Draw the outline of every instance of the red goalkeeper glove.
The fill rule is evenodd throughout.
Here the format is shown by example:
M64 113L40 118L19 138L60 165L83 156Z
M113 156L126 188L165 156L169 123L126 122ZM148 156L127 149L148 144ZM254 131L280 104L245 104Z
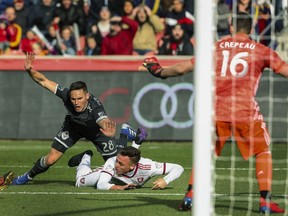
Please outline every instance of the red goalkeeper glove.
M145 58L144 61L143 66L154 76L160 78L164 78L162 77L161 76L161 72L162 72L164 68L161 67L159 63L157 58L155 57L148 57L150 58Z

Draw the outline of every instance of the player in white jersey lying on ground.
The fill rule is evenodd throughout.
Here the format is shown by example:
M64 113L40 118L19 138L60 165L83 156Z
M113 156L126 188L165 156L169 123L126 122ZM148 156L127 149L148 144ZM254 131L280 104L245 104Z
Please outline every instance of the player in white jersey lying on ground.
M92 151L88 150L80 154L74 156L69 160L68 164L71 168L77 166L76 179L75 187L95 187L100 190L123 190L132 189L143 186L148 180L155 176L164 175L166 176L154 180L152 189L165 189L169 183L180 177L184 170L183 167L177 164L152 161L151 159L141 157L141 151L133 146L129 146L120 150L116 156L107 160L104 165L93 170L91 168L91 158L93 155Z

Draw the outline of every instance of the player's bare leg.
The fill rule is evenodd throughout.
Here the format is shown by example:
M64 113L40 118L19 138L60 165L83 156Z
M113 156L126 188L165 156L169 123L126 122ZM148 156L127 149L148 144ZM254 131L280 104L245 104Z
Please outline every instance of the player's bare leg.
M30 181L37 175L47 171L51 165L52 166L54 164L62 157L63 153L53 148L51 148L49 153L47 155L40 158L37 161L31 170L27 172L22 175L15 178L12 182L13 185L20 185L28 183Z

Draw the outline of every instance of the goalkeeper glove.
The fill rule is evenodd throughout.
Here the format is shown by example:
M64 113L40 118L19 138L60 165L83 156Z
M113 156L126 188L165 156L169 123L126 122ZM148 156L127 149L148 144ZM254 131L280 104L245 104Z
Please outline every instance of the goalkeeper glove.
M159 63L157 58L155 57L148 57L150 58L145 58L144 61L143 66L154 76L158 78L162 78L163 80L163 77L161 77L161 72L162 72L164 68L161 67Z

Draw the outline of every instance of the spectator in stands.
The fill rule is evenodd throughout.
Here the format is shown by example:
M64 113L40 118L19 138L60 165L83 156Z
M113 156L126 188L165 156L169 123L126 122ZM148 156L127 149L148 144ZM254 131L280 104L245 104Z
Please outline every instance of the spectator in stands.
M158 14L158 12L160 8L161 1L157 0L133 0L134 4L135 7L143 5L142 6L146 5L144 6L146 6L150 8L152 14Z
M185 10L192 14L194 14L194 0L184 0Z
M217 7L217 13L218 17L217 28L218 39L220 39L225 36L230 35L230 31L231 13L229 7L229 5L225 3L225 0L218 0Z
M111 24L110 33L103 39L101 47L101 54L104 55L131 55L132 53L133 47L132 43L137 30L138 26L137 22L127 17L121 17L115 16L110 19L110 26ZM127 29L122 29L121 24L125 24L129 26L129 28Z
M133 10L135 6L134 7L134 3L133 0L124 0L122 11L122 16L126 16L133 19Z
M29 52L33 52L33 48L32 47L33 43L35 43L39 41L35 34L32 30L28 30L26 33L26 35L23 39L22 37L21 43L21 47L20 45L21 50L25 53Z
M183 26L179 24L176 24L172 29L171 34L167 37L166 35L161 41L160 39L159 44L158 55L188 55L190 56L194 54L194 48L188 36L185 32Z
M32 50L35 55L39 56L43 56L47 55L47 50L43 49L42 45L38 42L36 42L32 44Z
M27 29L28 29L28 19L31 13L28 7L24 5L24 0L14 0L14 6L16 13L16 15L15 22L21 26L22 30L22 37L25 37Z
M245 12L250 14L253 18L253 29L257 23L258 15L258 8L256 3L251 0L237 0L237 3L236 12L234 11L231 12L234 14L238 14L240 12Z
M13 7L13 0L1 0L0 3L0 14L3 14L5 11L7 7Z
M70 26L64 26L61 31L61 42L59 44L63 54L66 55L76 55L76 44L75 39L73 35L73 33Z
M173 0L161 0L160 3L160 9L158 11L157 15L162 18L166 18L166 17L168 13L169 12L171 11L171 7L173 3Z
M88 14L89 19L88 24L95 23L99 20L99 15L100 11L104 5L105 6L108 7L111 13L112 14L116 15L120 15L121 14L121 10L123 7L123 0L90 0L89 3L89 16Z
M89 35L86 37L86 41L85 52L84 54L88 56L100 55L101 48L97 43L96 39L95 39L94 35Z
M8 23L7 30L7 37L9 44L9 51L12 55L12 52L17 51L18 51L20 45L22 33L22 29L21 26L16 23L15 22L16 16L16 12L14 7L7 7L5 11L5 14L7 18Z
M171 33L171 29L177 24L178 24L182 25L185 32L186 33L187 33L189 37L192 37L194 33L194 25L193 25L195 20L194 16L192 14L185 10L184 1L185 0L173 0L172 10L167 14L166 21L166 33L164 34L168 35Z
M133 41L133 45L134 53L139 55L152 54L150 55L155 54L156 50L157 52L156 33L163 31L164 31L164 24L163 24L158 16L154 14L152 14L151 9L147 6L136 6L138 7L134 8L133 14L136 14L134 19L138 24L138 29L135 36Z
M58 4L55 10L53 22L59 25L60 30L61 29L65 26L69 26L73 27L74 22L75 23L78 24L78 27L81 35L85 35L86 33L86 23L84 13L82 9L82 8L77 7L77 5L72 4L72 0L61 0L61 3L58 7Z
M258 3L259 12L257 26L257 32L260 36L261 34L260 42L266 46L270 46L271 38L271 20L272 14L269 0L258 0L257 5ZM273 48L272 46L271 48Z
M48 30L46 35L45 36L46 38L49 42L53 48L53 52L52 52L48 54L55 55L60 55L62 54L59 46L58 43L56 35L56 31L52 23L48 26Z
M0 17L0 55L4 53L5 53L6 49L10 46L9 45L7 37L7 26L8 24L6 16L2 15Z
M110 32L110 20L111 14L109 8L107 6L103 6L100 11L99 18L100 18L98 22L92 25L91 30L92 33L96 35L98 30L99 34L100 33L102 38L106 37Z
M31 27L34 25L36 25L41 32L45 35L48 33L47 29L53 20L54 16L54 11L56 7L54 0L42 0L40 1L29 10L33 11L34 12L30 14L29 19L29 26Z

